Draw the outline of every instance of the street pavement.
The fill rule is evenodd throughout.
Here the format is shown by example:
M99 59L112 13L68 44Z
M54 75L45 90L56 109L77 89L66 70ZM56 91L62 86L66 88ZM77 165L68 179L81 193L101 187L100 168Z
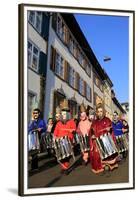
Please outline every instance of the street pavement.
M128 182L128 176L129 178L128 169L129 171L128 164L128 158L120 162L118 168L113 170L114 171L107 171L101 174L95 175L91 170L90 162L87 166L82 166L80 156L77 156L76 159L77 160L74 166L74 168L68 175L64 175L60 173L60 167L58 163L56 162L55 158L49 158L43 159L39 161L39 170L37 171L32 172L32 171L29 172L28 185L29 188L36 188L49 187L70 186L90 185L95 184L101 184L120 183L124 183Z

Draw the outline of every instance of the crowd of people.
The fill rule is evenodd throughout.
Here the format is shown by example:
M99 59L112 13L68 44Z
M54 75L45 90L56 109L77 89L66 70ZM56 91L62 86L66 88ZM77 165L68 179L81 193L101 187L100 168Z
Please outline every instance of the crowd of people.
M47 151L49 155L51 154L56 157L58 162L61 167L61 173L67 174L68 170L70 167L71 158L74 156L74 149L77 147L80 154L82 158L82 164L85 166L90 163L91 169L93 173L98 174L106 170L106 169L111 170L118 168L118 163L123 159L127 158L128 148L128 139L129 127L127 121L121 119L116 111L114 111L112 121L107 117L106 117L104 112L104 108L102 104L98 104L95 111L91 109L87 110L83 103L81 103L79 116L74 119L71 118L70 110L68 105L68 101L65 99L61 107L57 107L56 112L54 117L50 116L46 123L44 119L41 118L41 113L38 108L34 109L32 115L32 119L28 127L28 147L29 153L32 157L32 170L38 168L38 159L37 154L40 152Z

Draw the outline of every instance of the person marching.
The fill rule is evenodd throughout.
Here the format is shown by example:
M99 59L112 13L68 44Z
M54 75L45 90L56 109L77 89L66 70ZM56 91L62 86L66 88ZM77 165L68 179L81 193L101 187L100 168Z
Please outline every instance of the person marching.
M82 144L82 146L84 142L85 144L86 149L82 149L81 152L82 150L82 158L83 162L81 162L85 165L87 165L89 157L89 140L90 134L91 122L90 122L86 113L86 109L83 103L82 103L80 107L80 121L77 128L76 132L81 136ZM86 144L85 142L86 140ZM80 145L81 147L81 144Z
M73 119L70 119L70 110L68 104L68 102L65 98L62 105L61 114L61 120L57 122L54 132L54 138L61 138L65 136L69 136L68 137L72 143L73 137L73 133L76 129L76 125ZM70 165L70 157L67 157L63 159L60 162L61 169L61 173L65 173L65 175Z
M122 121L120 119L119 121L119 116L117 112L118 111L114 111L113 115L113 119L112 124L113 130L116 138L116 142L118 146L120 152L118 153L120 153L119 160L122 160L120 159L125 158L127 153L126 154L125 145L123 138L124 133L126 130L124 126Z
M96 174L103 172L106 168L107 165L110 170L112 170L118 167L118 164L116 163L117 155L114 157L110 157L110 159L106 158L108 159L104 160L101 158L100 151L97 145L97 141L96 139L108 132L109 133L110 133L113 140L114 141L115 141L115 137L113 132L112 129L112 123L110 119L106 117L105 117L104 113L104 109L102 104L98 104L96 108L97 119L93 122L91 127L92 131L92 138L90 141L90 159L92 171L93 172Z
M32 170L38 169L38 157L37 157L39 149L35 148L37 147L35 146L39 144L36 144L36 140L37 141L35 137L34 136L34 132L37 132L38 134L39 142L40 140L42 135L45 134L46 129L46 125L44 120L42 118L41 120L40 114L40 110L37 108L36 107L33 111L32 116L32 120L29 124L28 129L28 133L29 133L31 137L30 136L31 140L31 147L32 145L30 152L30 153L32 157L32 161L31 166Z

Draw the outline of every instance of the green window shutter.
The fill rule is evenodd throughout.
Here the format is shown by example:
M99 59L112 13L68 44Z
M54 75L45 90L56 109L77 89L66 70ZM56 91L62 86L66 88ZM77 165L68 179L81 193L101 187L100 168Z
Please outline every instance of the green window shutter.
M43 76L44 78L46 76L47 62L47 55L41 51L40 50L39 64L39 74Z

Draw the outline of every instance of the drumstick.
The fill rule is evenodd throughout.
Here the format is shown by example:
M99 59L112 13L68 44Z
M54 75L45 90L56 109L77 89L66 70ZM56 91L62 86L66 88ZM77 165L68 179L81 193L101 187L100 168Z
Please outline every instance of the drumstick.
M62 129L60 130L67 131L75 131L75 129Z
M99 132L106 130L108 129L106 128L110 128L112 127L107 127L98 131Z

